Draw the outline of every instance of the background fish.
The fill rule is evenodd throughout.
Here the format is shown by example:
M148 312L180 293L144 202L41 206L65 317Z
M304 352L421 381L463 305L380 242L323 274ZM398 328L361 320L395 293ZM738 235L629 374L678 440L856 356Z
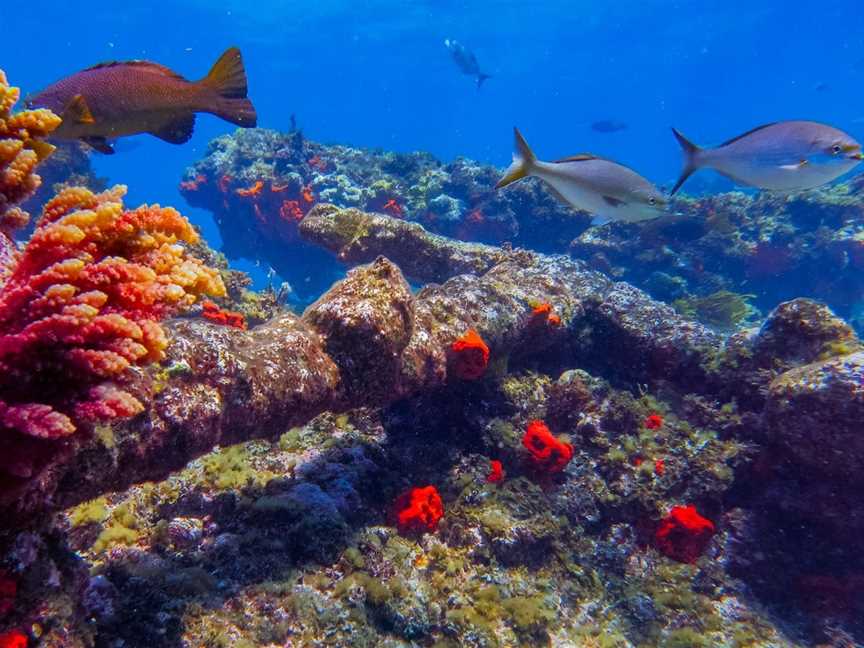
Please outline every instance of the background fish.
M206 77L196 82L190 82L167 67L147 61L135 61L103 63L76 73L53 84L29 100L29 106L50 108L64 120L51 136L58 139L80 139L103 153L115 152L107 140L146 132L168 142L180 144L189 140L193 133L196 112L209 112L241 127L255 127L257 120L255 109L247 97L247 82L240 52L237 48L228 48L216 62Z
M673 196L691 174L701 168L712 168L737 183L766 190L793 191L816 187L833 180L849 171L863 159L861 145L849 135L831 126L809 121L783 121L761 126L728 141L715 148L699 148L673 127L673 132L682 147L685 156L683 172L671 192Z
M611 220L634 222L655 218L664 213L667 202L662 193L647 180L627 167L612 161L588 154L579 155L553 162L538 161L518 129L514 129L516 152L512 163L496 186L500 188L526 176L535 176L545 181L562 201L577 209L584 210Z
M474 53L457 41L451 39L447 39L443 42L449 50L454 61L463 73L467 75L476 77L478 89L483 83L483 82L492 77L480 70L479 64Z
M628 129L628 124L624 122L613 120L600 120L591 123L591 129L596 132L605 133L612 133L622 131Z

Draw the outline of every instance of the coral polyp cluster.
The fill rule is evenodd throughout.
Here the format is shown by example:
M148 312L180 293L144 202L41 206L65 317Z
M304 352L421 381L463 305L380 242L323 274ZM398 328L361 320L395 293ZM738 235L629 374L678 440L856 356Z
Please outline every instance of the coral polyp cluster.
M55 149L40 139L54 130L60 123L60 118L49 110L43 109L11 113L20 96L20 89L9 86L4 72L0 69L0 230L15 229L27 222L27 214L15 205L25 199L39 187L41 179L35 172L35 167Z
M32 478L46 454L56 451L43 444L72 435L81 423L134 415L142 409L142 403L121 385L130 366L150 363L161 358L168 342L159 321L193 303L200 294L223 295L224 287L218 273L188 255L182 243L193 244L199 239L192 225L174 209L149 206L127 211L121 202L126 188L119 186L98 195L84 188L67 188L46 204L32 237L7 269L7 277L0 285L0 445L3 449L0 480Z

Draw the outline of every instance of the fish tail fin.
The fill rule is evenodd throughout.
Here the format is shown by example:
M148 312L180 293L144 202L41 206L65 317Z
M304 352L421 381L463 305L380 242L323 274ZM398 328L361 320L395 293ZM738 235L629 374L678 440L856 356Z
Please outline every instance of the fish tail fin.
M536 163L537 159L533 152L524 138L516 127L514 127L514 135L516 152L513 155L513 161L501 179L496 185L496 190L514 182L531 174Z
M491 75L486 74L482 72L478 74L477 79L477 86L478 90L480 89L484 82L488 79L492 78Z
M212 112L223 119L242 127L254 127L257 122L257 115L254 106L247 97L247 78L240 50L232 46L223 53L199 84L215 92L217 96L215 105L210 107Z
M679 131L673 127L672 131L674 135L681 147L684 155L684 163L682 171L676 183L669 194L674 195L688 178L697 170L701 167L701 162L699 156L703 149L693 143L688 139Z

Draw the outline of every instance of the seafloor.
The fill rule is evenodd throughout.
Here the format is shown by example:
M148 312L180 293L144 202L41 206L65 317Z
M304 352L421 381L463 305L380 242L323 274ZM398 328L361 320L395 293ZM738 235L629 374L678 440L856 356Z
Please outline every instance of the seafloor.
M218 138L180 184L190 204L212 210L230 258L260 259L290 283L258 292L218 254L199 244L197 254L220 268L229 293L216 306L243 316L248 328L225 325L195 308L167 324L168 356L136 377L157 385L143 414L99 428L85 447L15 503L3 502L2 577L15 583L11 596L0 587L0 625L21 630L39 647L548 646L853 646L864 641L864 432L864 349L854 330L864 322L864 182L785 197L736 193L676 200L673 215L650 224L590 226L590 218L564 208L537 182L527 181L500 193L491 190L500 171L463 159L445 165L424 154L398 154L316 144L301 135L256 129ZM438 525L406 532L394 518L394 503L407 489L434 484L445 508ZM536 419L573 450L562 470L534 460L522 437ZM478 331L490 351L481 377L455 368L452 343L470 329ZM98 186L85 158L71 150L42 164L43 193L75 168L75 182ZM685 528L664 536L672 512L692 505L710 532L694 539ZM502 478L490 477L492 460L502 462ZM330 288L346 266L355 269Z

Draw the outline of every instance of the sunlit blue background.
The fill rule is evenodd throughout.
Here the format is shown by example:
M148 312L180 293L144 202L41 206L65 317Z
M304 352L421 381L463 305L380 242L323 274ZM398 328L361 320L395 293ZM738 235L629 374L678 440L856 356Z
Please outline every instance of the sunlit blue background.
M575 1L339 0L297 1L197 0L161 3L46 0L25 11L21 4L0 3L1 65L26 94L79 69L104 60L138 58L157 61L190 78L202 77L226 46L239 45L247 63L251 97L258 109L260 126L286 130L293 113L307 136L320 141L400 150L427 149L445 160L461 155L502 165L510 160L512 126L518 124L540 157L552 158L587 151L615 158L668 187L680 167L679 149L667 129L674 124L697 143L715 143L764 122L791 117L828 121L864 140L864 11L859 0L822 1L662 0ZM209 139L234 127L213 117L201 115L192 141L179 147L143 135L138 147L111 157L95 156L96 171L130 187L130 203L157 202L176 205L203 227L212 244L219 245L218 233L207 213L188 208L176 188L184 168L203 154ZM442 43L453 37L472 49L491 78L479 92L473 80L460 74ZM589 123L603 119L627 122L629 129L613 134L595 133Z

